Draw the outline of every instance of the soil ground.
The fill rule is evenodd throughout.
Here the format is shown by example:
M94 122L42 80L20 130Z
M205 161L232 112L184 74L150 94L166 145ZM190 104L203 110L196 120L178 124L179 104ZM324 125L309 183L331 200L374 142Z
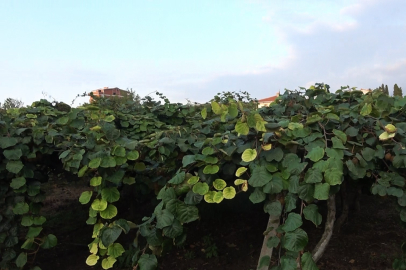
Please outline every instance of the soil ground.
M164 270L255 270L263 238L263 232L267 223L267 216L260 205L251 205L246 197L241 196L240 201L232 203L228 201L220 205L203 204L201 211L202 219L188 225L188 237L185 245L181 248L174 248L168 253L159 258L159 269ZM318 263L319 269L378 270L392 269L392 260L401 254L400 245L406 238L406 230L400 223L395 201L389 198L383 198L367 195L360 195L361 212L350 211L347 221L342 227L340 233L334 234L322 259ZM81 184L76 185L69 184L51 186L52 193L46 200L44 210L48 220L45 231L56 235L58 239L58 245L49 251L42 251L37 255L36 264L44 270L78 270L101 269L101 266L89 267L84 263L89 253L87 244L91 242L92 227L85 224L88 214L88 206L83 206L77 201L81 191L86 190ZM323 232L323 223L318 229L310 222L305 221L304 227L309 236L309 242L307 249L314 247ZM324 205L319 205L322 213Z

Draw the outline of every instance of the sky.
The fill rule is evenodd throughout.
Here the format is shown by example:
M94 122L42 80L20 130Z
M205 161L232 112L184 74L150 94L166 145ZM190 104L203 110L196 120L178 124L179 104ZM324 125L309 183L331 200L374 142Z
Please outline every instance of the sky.
M78 1L46 0L26 1L0 0L0 102L9 97L21 100L27 105L44 97L71 104L77 95L104 87L118 87L122 89L131 89L142 97L158 90L174 102L206 102L222 91L246 91L254 98L260 99L272 96L286 88L292 90L322 82L329 84L333 91L343 86L374 89L383 83L388 85L390 93L395 83L406 89L406 0L195 0L128 0L114 1L100 0ZM77 98L75 104L86 102L89 98Z

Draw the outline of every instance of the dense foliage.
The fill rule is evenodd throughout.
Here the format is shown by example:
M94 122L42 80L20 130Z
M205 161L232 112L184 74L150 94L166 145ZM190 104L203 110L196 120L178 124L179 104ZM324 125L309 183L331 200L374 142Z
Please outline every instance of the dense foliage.
M255 103L235 99L227 95L218 96L211 103L200 105L171 104L164 96L162 104L147 97L141 105L130 101L123 103L100 100L76 109L42 100L24 108L9 109L0 113L0 231L1 269L20 269L33 261L39 249L49 249L57 244L55 235L42 233L45 217L40 214L41 204L46 195L41 189L41 184L47 181L49 175L56 175L67 172L86 178L94 189L78 195L80 203L89 205L89 219L85 222L93 227L93 240L89 245L90 254L86 261L88 265L100 264L104 270L119 264L145 270L157 268L157 257L166 246L182 244L186 238L184 225L192 226L199 217L198 204L203 203L220 203L224 200L231 200L241 192L249 192L251 203L263 203L265 212L280 218L282 224L267 242L268 248L281 246L279 259L273 269L296 269L298 264L304 269L317 269L311 253L307 251L308 235L301 227L304 218L318 226L323 222L316 201L332 199L344 182L369 186L373 194L396 197L399 205L401 221L406 222L405 168L406 164L406 116L405 112L406 98L390 97L377 90L364 96L360 91L339 91L331 94L324 84L306 90L285 92L269 107L257 110ZM150 216L140 220L126 220L118 213L116 205L125 190L146 189L155 190L158 203ZM131 244L118 243L118 238L132 230L137 232ZM406 269L406 262L400 259L393 263L395 269ZM260 264L269 265L270 257L263 257Z

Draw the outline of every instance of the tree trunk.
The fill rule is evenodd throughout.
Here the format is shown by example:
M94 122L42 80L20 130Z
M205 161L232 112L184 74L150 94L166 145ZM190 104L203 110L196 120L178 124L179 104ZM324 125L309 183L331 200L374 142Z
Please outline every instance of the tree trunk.
M334 195L330 195L327 201L327 205L328 209L327 218L325 225L325 229L323 234L320 240L314 249L312 253L313 260L316 262L321 258L326 248L327 247L333 233L335 219L336 211L335 199L335 195L333 194Z
M269 259L269 263L270 263L272 256L273 248L269 248L267 247L267 243L268 239L276 235L276 229L279 227L280 223L280 216L269 216L266 232L261 250L261 251L258 263L257 270L268 270L269 268L269 264L263 265L264 264L263 262L261 267L261 261Z
M340 230L342 226L346 221L348 217L349 209L349 205L348 200L349 196L346 182L343 182L341 186L341 200L342 210L341 214L335 223L335 228L336 232L340 232Z

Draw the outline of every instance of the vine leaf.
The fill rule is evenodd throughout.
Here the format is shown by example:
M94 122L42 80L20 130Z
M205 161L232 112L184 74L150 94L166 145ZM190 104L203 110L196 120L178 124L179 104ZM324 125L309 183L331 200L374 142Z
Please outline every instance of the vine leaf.
M143 254L138 261L139 267L140 265L140 270L155 270L158 264L157 260L155 255L145 254Z
M324 149L320 147L316 147L314 148L304 157L308 158L314 162L316 162L323 158L323 157L325 153Z
M291 251L298 252L304 249L308 242L308 238L307 233L303 230L299 228L291 232L287 232L284 237L283 245L287 250Z
M104 269L108 269L112 268L114 264L117 260L112 256L110 256L108 257L103 259L102 262L102 268Z
M223 191L223 195L225 199L233 199L236 195L236 191L234 187L226 187Z
M309 204L311 205L307 205L303 210L304 218L312 222L317 226L318 226L321 224L322 220L322 216L318 211L318 206L314 204Z
M22 268L27 262L27 253L25 252L21 252L17 258L15 262L17 267Z
M99 259L99 256L95 255L96 254L91 254L91 256L90 254L86 260L86 264L90 266L92 266L96 265Z
M327 200L329 195L330 187L331 186L327 183L317 183L319 184L315 184L314 198L320 200Z
M116 258L122 255L125 251L125 250L121 244L119 243L114 243L108 247L107 255L112 256L114 258Z
M223 190L227 185L227 183L222 179L216 179L213 183L214 188L217 190Z
M114 205L110 204L109 204L106 209L100 212L100 216L105 219L111 219L116 216L118 212L116 207Z
M285 222L281 227L285 232L290 232L295 230L300 227L303 223L302 221L302 217L299 214L295 213L289 213L288 217Z
M106 200L102 199L95 199L91 205L92 209L96 211L103 211L107 208L108 204Z
M257 157L257 153L256 149L245 149L243 153L241 159L245 162L249 162L253 161Z
M192 189L193 191L194 192L201 195L205 195L208 191L209 193L209 187L207 183L206 183L199 182L195 184Z
M314 261L310 252L307 252L303 254L301 258L302 266L302 270L319 270L319 269Z
M265 166L256 166L253 170L250 178L248 181L249 184L254 187L261 187L265 185L272 180L272 174L269 173Z
M93 194L93 192L91 191L86 191L82 192L79 198L79 202L82 204L88 204L86 203L90 202L91 198Z

